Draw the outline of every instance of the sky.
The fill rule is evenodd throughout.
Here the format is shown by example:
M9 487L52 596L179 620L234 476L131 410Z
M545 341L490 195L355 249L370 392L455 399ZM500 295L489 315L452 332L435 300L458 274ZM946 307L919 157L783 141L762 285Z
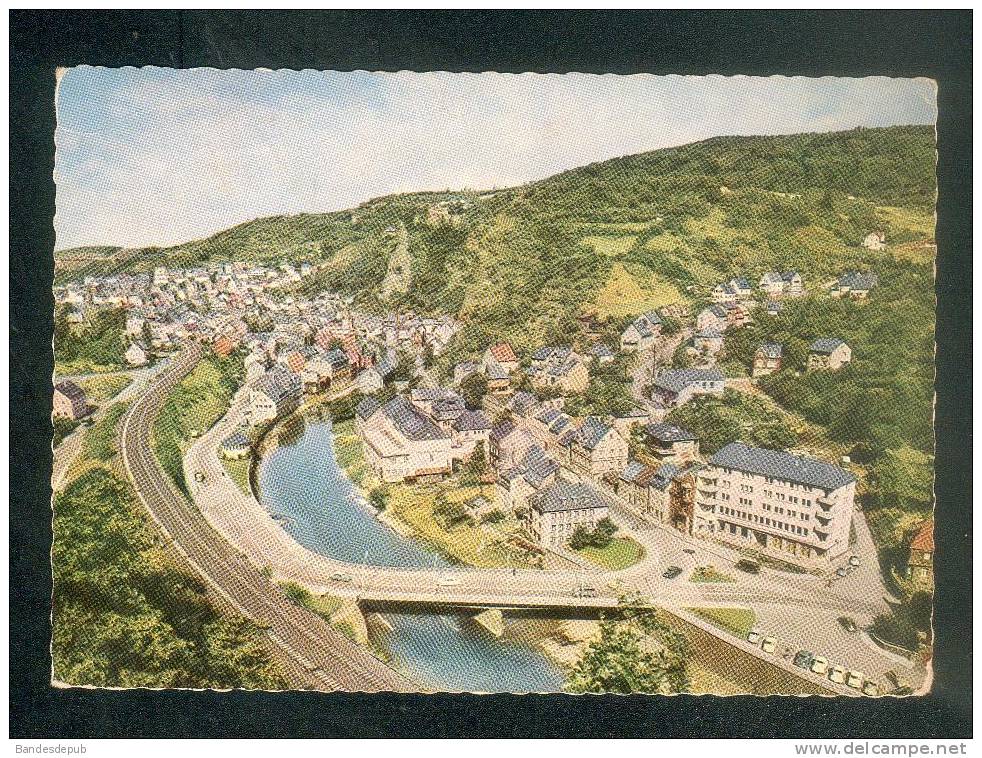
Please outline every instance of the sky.
M108 69L83 66L64 70L57 89L56 165L57 207L55 222L58 249L93 244L136 246L180 244L260 216L341 210L378 196L405 191L494 188L517 185L595 161L726 135L785 134L904 124L934 124L936 115L934 84L927 79L655 76L651 75L390 73L141 68Z

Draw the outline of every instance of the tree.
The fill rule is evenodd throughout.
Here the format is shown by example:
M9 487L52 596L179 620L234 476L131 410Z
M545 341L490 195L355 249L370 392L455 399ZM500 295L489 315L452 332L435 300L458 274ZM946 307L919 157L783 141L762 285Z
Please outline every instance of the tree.
M900 507L924 510L930 507L933 500L934 466L933 457L907 446L894 450L888 450L872 467L871 476L880 506Z
M460 391L467 407L472 410L481 409L483 400L488 391L488 382L487 377L482 373L476 372L469 375L461 382Z
M662 623L650 609L634 610L627 608L622 618L604 619L600 622L600 636L589 645L573 668L567 687L570 691L578 693L636 693L669 694L687 691L689 684L686 668L690 652L688 640Z
M376 487L371 490L369 494L369 501L378 511L384 511L388 504L389 494L386 488L382 487Z
M487 468L487 457L485 451L484 441L480 439L475 446L474 450L465 465L464 470L474 481L484 474Z

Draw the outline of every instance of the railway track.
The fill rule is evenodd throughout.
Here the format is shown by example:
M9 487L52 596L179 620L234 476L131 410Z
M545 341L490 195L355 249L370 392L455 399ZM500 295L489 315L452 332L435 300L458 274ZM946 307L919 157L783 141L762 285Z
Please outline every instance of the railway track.
M122 421L121 444L124 465L141 501L175 548L196 572L233 608L263 628L273 644L292 664L284 668L294 673L295 686L312 689L374 692L383 691L420 691L417 686L332 627L319 616L293 603L253 565L212 529L193 503L172 484L153 453L151 442L152 427L169 393L196 365L203 352L199 345L190 345L148 388L132 405Z

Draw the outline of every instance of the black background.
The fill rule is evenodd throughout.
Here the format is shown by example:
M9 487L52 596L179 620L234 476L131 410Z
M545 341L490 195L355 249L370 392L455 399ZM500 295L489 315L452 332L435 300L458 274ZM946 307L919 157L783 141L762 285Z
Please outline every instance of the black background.
M971 459L971 260L972 142L971 12L808 11L804 12L604 12L406 11L402 12L12 11L10 15L10 736L14 737L234 737L423 736L966 737L971 735L972 654ZM547 72L930 76L938 82L939 205L938 216L936 637L934 686L929 696L905 699L594 696L432 696L59 689L50 688L50 426L54 184L55 68L80 64L189 67Z

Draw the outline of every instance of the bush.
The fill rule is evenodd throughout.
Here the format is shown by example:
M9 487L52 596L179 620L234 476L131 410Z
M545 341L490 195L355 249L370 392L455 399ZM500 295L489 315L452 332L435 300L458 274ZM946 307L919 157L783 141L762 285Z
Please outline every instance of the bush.
M369 502L379 511L383 511L387 508L389 497L388 491L383 487L376 487L369 492Z
M482 515L480 522L489 524L498 523L505 519L505 514L500 509L496 509Z

